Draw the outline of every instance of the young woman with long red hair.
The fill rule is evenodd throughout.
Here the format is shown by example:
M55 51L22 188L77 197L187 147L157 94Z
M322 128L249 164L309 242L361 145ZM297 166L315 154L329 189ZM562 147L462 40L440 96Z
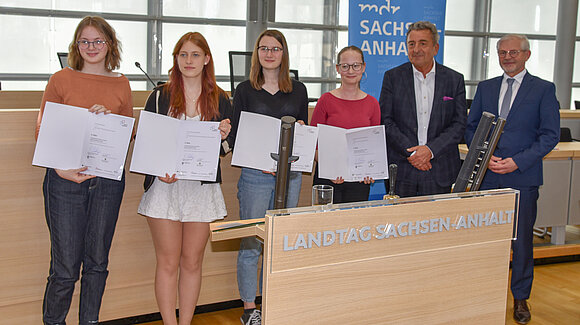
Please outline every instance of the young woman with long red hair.
M223 218L226 214L225 202L220 188L221 174L218 164L218 173L215 182L203 182L191 180L178 180L174 174L163 177L145 176L145 191L138 209L139 213L146 216L155 246L157 262L155 281L155 290L158 306L165 325L191 324L201 285L201 270L204 252L209 235L209 222ZM145 106L145 110L185 120L220 121L219 127L222 138L221 154L225 154L230 149L226 139L230 130L230 120L232 109L227 95L216 83L213 59L207 42L201 34L196 32L189 32L182 36L173 49L173 66L169 71L169 82L156 88L150 95ZM179 296L179 323L175 313L177 296Z

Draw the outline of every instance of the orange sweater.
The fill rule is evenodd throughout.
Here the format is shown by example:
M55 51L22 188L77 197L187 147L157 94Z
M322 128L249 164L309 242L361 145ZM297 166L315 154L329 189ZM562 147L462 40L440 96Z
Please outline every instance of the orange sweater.
M36 136L37 138L46 101L81 107L89 108L95 104L103 105L113 113L126 116L133 117L133 108L131 92L128 79L123 75L116 77L112 77L82 73L69 68L65 68L52 75L44 92L36 126Z

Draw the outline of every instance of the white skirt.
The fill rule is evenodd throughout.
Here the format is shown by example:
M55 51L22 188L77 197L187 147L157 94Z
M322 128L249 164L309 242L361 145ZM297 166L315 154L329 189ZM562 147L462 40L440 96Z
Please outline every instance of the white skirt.
M186 180L179 180L174 183L170 184L161 181L156 177L148 191L143 194L137 213L153 218L166 219L183 222L210 222L224 218L227 214L224 198L219 183L208 183L202 185L200 181Z

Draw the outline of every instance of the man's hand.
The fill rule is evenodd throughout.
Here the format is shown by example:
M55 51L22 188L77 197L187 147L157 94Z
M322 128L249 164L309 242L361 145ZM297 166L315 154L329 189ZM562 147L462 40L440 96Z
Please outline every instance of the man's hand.
M488 165L488 169L498 174L505 174L510 173L518 169L518 165L514 162L512 158L507 158L503 159L492 155Z
M408 152L414 152L407 159L411 165L417 169L422 171L426 171L431 170L432 166L430 162L432 155L431 151L425 144L420 146L415 146L407 149Z

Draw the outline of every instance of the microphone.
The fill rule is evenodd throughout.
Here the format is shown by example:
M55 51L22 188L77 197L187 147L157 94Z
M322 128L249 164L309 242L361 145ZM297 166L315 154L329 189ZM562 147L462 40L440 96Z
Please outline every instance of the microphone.
M400 197L399 196L395 194L395 184L397 176L397 172L398 166L395 164L391 164L388 166L389 172L389 190L388 194L384 196L383 200L392 200L397 199Z
M140 63L136 61L135 64L135 66L141 70L152 84L155 89L156 85L146 72L142 69Z

